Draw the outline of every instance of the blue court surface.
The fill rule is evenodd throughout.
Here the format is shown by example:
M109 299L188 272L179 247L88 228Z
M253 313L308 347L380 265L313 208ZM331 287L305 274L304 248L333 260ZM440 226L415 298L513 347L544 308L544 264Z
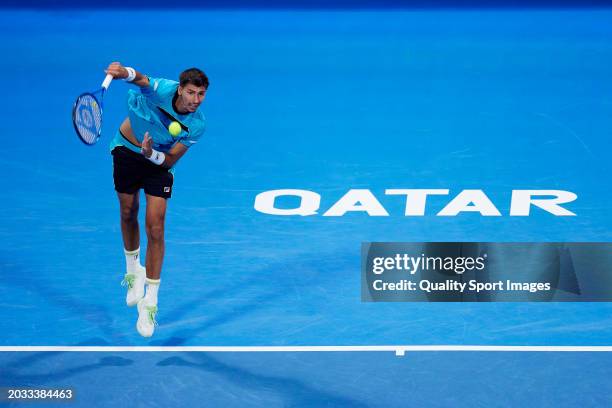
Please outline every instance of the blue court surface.
M0 387L75 389L74 406L291 406L401 407L412 406L612 406L612 352L584 351L612 345L612 306L607 302L492 303L367 303L360 300L360 250L362 242L612 242L611 192L612 86L612 9L276 10L0 10L0 46L3 97L0 101L3 175L0 225ZM204 69L212 82L202 108L209 122L205 137L179 161L166 221L166 245L156 334L145 340L135 331L136 310L125 307L123 247L108 142L125 116L127 84L115 80L104 99L104 133L98 144L88 148L77 139L69 116L75 96L100 85L109 62L118 61L156 77L176 78L183 69L194 66ZM257 194L276 189L305 189L321 195L320 210L312 216L269 215L254 209ZM516 190L569 190L579 197L564 206L576 216L556 216L537 207L523 217L509 216L511 193ZM464 189L482 189L502 215L488 217L472 211L444 217L435 214ZM350 189L369 189L390 215L372 216L358 210L336 217L322 215ZM424 216L405 216L403 198L384 194L386 189L449 189L449 196L429 196ZM373 346L517 346L513 351L407 350L404 356ZM557 352L552 346L593 347ZM332 351L299 347L349 347ZM524 346L542 346L537 351L525 351ZM169 347L204 347L200 351ZM293 208L291 199L278 205Z

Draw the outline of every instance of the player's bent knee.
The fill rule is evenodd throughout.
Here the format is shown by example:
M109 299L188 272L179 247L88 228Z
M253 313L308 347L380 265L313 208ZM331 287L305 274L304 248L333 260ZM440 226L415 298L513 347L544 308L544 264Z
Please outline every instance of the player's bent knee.
M126 207L122 207L120 211L121 217L122 222L127 222L129 223L137 221L138 213L138 206L124 206Z
M149 241L163 241L164 237L164 228L163 224L159 223L154 223L156 224L151 224L147 225L146 229L147 233L147 237Z

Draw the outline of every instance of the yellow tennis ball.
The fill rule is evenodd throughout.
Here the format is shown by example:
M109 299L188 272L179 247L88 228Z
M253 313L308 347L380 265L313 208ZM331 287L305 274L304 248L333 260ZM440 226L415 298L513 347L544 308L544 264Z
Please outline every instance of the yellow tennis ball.
M174 137L178 136L182 129L181 130L181 126L178 121L175 121L171 122L168 128L169 133Z

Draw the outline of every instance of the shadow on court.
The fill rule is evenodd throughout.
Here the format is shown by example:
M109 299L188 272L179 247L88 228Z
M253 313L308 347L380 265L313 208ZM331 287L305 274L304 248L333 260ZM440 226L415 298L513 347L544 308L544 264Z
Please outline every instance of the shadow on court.
M250 389L255 391L264 390L270 390L282 398L283 406L290 407L303 407L307 406L318 407L367 407L367 405L356 400L331 394L314 388L301 381L285 378L271 376L259 375L223 363L207 354L198 353L191 356L189 360L179 356L175 356L164 359L157 363L158 366L188 367L204 371L222 377L226 380L238 385L243 389ZM197 363L193 359L199 360Z
M49 373L31 374L24 374L20 373L20 367L14 368L0 367L0 378L2 378L2 386L17 386L22 387L26 386L39 387L43 385L55 384L59 382L84 373L95 371L104 367L123 367L132 365L135 361L118 356L106 356L101 358L95 363L84 364L66 368L58 369L53 364L49 369ZM30 360L30 364L35 360L40 361L44 359L49 359L56 358L61 354L66 353L37 353L28 357Z
M320 288L332 287L338 276L321 272L331 265L303 259L296 257L267 265L228 285L213 289L204 296L204 302L211 308L204 307L204 315L194 316L194 310L199 314L203 302L201 298L194 299L166 312L160 312L160 319L163 323L159 328L159 333L168 332L163 326L184 325L188 326L168 334L166 338L153 340L149 344L157 346L179 346L191 343L203 333L222 325L227 325L244 318L255 322L263 317L255 315L267 309L264 318L283 316L295 327L296 323L291 322L290 310L296 310L301 314L311 312L315 315L320 312L306 299L309 291L311 296L318 296L317 303L328 303L325 297L335 295ZM348 259L350 255L335 254L335 258L331 257L332 269L336 269ZM273 336L273 343L281 344L292 343L291 339L284 338L273 333L268 333L266 337ZM355 302L359 301L357 289L354 294ZM206 313L209 309L212 313L207 317ZM277 334L284 331L280 327Z
M48 275L34 272L19 265L14 265L13 269L18 269L14 274L14 278L5 280L4 284L19 288L19 292L29 294L34 292L46 301L57 306L64 311L64 315L49 315L39 314L37 319L48 320L61 319L71 316L85 320L90 327L94 326L102 332L109 343L113 344L130 344L129 337L123 332L115 329L115 320L107 307L90 301L99 299L82 290L75 293L80 293L83 297L77 297L71 286L64 286L66 290L61 290L55 287L59 284L53 281ZM37 309L43 311L45 307Z

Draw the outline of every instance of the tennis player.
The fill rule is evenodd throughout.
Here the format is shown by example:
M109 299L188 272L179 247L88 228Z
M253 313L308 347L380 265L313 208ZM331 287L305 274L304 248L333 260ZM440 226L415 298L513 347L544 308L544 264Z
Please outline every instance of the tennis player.
M126 272L123 283L127 288L126 303L130 306L138 305L137 331L144 337L151 337L155 328L161 269L165 250L164 229L167 200L171 197L173 182L173 168L177 162L201 136L205 129L205 116L198 110L205 97L209 82L205 73L196 68L190 68L181 73L178 81L149 77L118 62L112 62L105 71L116 79L122 79L140 88L128 91L128 117L123 121L110 146L113 158L113 178L119 201L122 234L126 261ZM148 243L146 250L146 268L140 264L140 238L138 218L139 206L139 191L144 188L146 200L146 213L145 220Z

